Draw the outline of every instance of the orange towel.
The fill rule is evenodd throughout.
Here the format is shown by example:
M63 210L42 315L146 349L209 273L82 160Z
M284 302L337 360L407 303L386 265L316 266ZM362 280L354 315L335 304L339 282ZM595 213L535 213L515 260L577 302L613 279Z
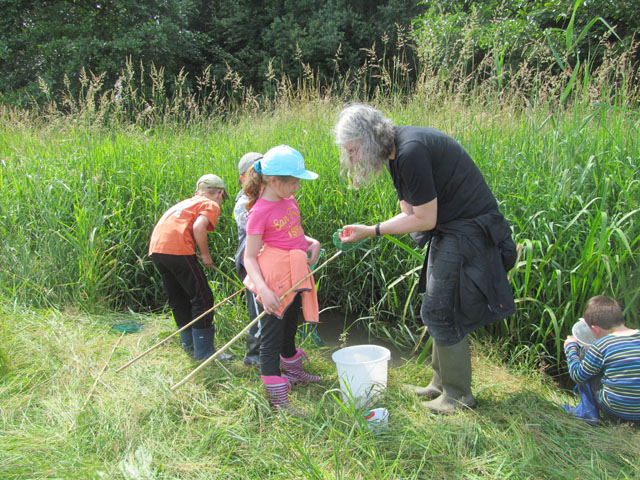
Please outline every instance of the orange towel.
M301 249L285 250L270 246L264 245L257 258L264 280L269 287L279 298L311 271L307 263L307 253ZM301 292L303 314L305 321L317 323L319 319L319 308L313 275L299 285L281 301L281 307L274 313L279 319L293 300L297 292ZM254 284L248 275L244 279L245 286L257 295L257 300L262 303L261 299L255 290Z

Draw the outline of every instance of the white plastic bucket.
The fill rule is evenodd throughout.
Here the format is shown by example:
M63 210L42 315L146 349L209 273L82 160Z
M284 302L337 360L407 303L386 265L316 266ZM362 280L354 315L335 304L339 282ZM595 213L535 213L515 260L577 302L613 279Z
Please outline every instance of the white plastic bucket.
M584 346L588 346L595 342L596 339L593 335L589 326L583 318L579 318L579 320L573 325L572 330L572 334L576 339L580 345Z
M336 364L342 396L345 403L352 398L357 407L364 408L374 403L382 391L386 388L387 380L388 362L391 356L390 351L385 347L374 345L357 345L343 348L333 353L332 358Z

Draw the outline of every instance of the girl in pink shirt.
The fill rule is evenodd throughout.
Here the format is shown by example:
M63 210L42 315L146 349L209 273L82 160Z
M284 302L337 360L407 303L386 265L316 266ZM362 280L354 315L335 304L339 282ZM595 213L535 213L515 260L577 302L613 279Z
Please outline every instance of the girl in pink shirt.
M244 262L247 273L245 284L257 297L258 302L267 313L261 323L260 368L262 378L272 409L289 409L288 395L292 383L320 382L320 377L308 374L303 370L302 361L307 358L303 351L294 346L301 306L307 320L318 321L318 306L313 277L309 278L281 301L280 297L301 279L310 272L309 265L315 264L320 254L320 242L305 235L302 227L297 203L293 195L300 187L300 179L315 180L318 174L305 169L304 160L301 154L289 146L282 145L269 150L246 171L243 188L248 198L247 236Z

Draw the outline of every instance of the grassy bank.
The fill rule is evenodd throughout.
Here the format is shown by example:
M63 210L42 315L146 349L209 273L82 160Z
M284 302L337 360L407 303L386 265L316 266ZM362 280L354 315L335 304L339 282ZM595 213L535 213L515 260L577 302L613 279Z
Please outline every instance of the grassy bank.
M307 418L286 420L270 414L257 370L242 367L240 343L234 360L223 368L212 364L174 392L169 388L196 367L174 340L118 373L115 369L173 331L168 316L113 315L94 316L78 312L2 310L1 340L9 365L0 375L0 478L5 479L243 479L258 478L366 479L497 479L638 478L640 474L640 437L637 430L626 426L591 427L569 417L560 405L575 402L541 374L534 372L523 373L505 367L495 349L473 343L474 387L479 403L477 410L444 417L427 414L416 397L399 389L404 382L427 383L431 370L410 360L390 369L386 394L380 405L390 410L389 428L373 433L367 430L356 412L341 404L334 363L330 362L328 348L309 348L310 370L323 376L321 384L295 388L291 401L308 413ZM143 323L143 330L123 336L109 328L114 324L131 320ZM235 328L232 306L222 311L217 322Z

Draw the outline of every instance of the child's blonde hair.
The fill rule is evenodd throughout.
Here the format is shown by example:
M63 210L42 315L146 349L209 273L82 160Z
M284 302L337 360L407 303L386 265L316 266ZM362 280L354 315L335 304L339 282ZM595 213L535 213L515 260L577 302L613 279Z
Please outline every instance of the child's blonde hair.
M265 180L263 175L257 173L253 165L248 168L244 174L244 180L242 186L245 194L249 199L245 206L248 212L255 203L262 191Z
M265 184L272 178L276 179L277 181L286 183L295 180L295 177L284 175L266 175L257 173L253 165L247 169L244 175L244 181L242 185L245 194L249 199L246 205L247 212L251 209L262 192Z
M624 320L621 308L617 301L610 297L601 295L590 298L583 311L583 317L588 325L593 326L598 326L605 330L610 330L613 328L624 324Z

